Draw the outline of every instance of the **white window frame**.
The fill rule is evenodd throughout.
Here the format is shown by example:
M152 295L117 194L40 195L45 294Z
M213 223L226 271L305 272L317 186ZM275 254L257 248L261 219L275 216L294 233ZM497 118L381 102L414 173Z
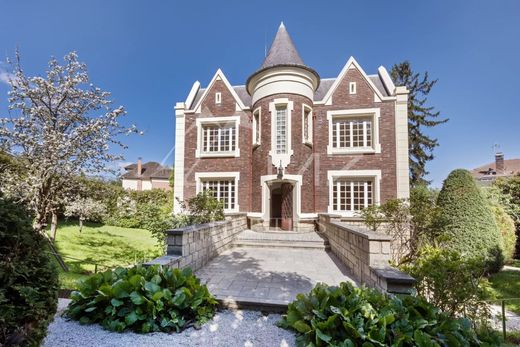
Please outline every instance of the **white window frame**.
M271 114L271 149L269 153L272 160L272 164L276 167L280 167L280 162L283 168L287 167L290 162L290 158L293 154L292 145L292 112L294 108L293 100L292 102L287 98L278 98L269 103L269 110ZM276 119L277 113L276 109L281 106L285 106L287 114L286 132L287 136L287 152L282 154L276 153L276 126L277 128Z
M253 118L252 125L253 129L252 140L253 146L259 146L261 143L261 108L259 107L253 111ZM257 138L257 128L258 130L259 138ZM258 123L256 119L257 117L255 116L258 116Z
M312 113L313 111L311 107L305 104L302 104L302 143L305 144L312 145L313 141L313 115ZM308 133L308 139L305 139L305 130L304 132L305 124L305 112L308 111L309 113L307 121Z
M195 156L197 158L226 157L240 157L240 150L239 146L240 142L239 134L240 116L224 116L222 117L216 117L198 118L196 119L197 133L197 146ZM207 153L202 151L203 148L202 143L203 135L202 133L204 125L219 124L225 124L228 123L234 123L235 127L235 150L227 152L221 152Z
M235 183L235 195L234 197L235 201L235 205L233 209L224 209L224 213L230 213L239 212L239 203L238 199L239 193L238 195L240 176L240 172L196 172L195 174L196 192L197 194L203 191L202 182L208 180L228 180L233 179Z
M369 179L373 181L373 188L372 197L374 205L379 205L380 203L381 170L327 170L328 182L329 202L328 209L328 213L333 214L339 215L345 217L356 217L360 215L355 211L339 211L333 210L333 188L334 180L338 178L355 179Z
M366 108L364 109L355 109L339 110L327 111L328 129L328 133L329 139L327 149L327 154L331 155L334 154L354 154L377 153L381 153L381 146L379 136L380 108ZM368 147L340 148L333 148L333 138L334 134L333 123L334 119L343 118L359 118L361 117L369 117L372 121L372 145Z
M357 86L356 82L350 82L349 85L349 94L354 95L352 94L357 94Z
M221 99L221 94L220 92L216 92L215 95L215 103L217 104L221 104L222 98Z

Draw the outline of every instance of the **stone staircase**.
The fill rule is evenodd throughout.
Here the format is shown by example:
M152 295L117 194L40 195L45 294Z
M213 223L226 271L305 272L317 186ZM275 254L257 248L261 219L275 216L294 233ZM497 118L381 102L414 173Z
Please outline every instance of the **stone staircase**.
M305 249L310 249L329 250L330 246L327 240L315 232L274 231L262 232L259 231L245 230L234 240L233 245L236 247L272 248Z

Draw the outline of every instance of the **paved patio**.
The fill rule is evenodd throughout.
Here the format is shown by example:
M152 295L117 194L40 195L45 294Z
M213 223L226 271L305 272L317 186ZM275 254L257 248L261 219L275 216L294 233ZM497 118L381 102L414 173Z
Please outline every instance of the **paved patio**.
M298 293L307 293L317 282L322 282L332 285L345 281L352 281L348 274L347 268L331 253L324 250L314 249L268 248L239 247L228 250L217 257L197 272L202 282L207 284L209 291L226 306L248 307L276 309L285 309L288 303L294 300Z

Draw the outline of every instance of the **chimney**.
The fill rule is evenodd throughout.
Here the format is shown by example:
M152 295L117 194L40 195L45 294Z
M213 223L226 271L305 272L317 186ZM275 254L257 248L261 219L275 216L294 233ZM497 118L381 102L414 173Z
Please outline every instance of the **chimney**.
M143 158L139 157L137 163L137 175L139 178L142 174L142 159Z
M499 152L495 154L495 162L496 170L497 174L503 174L505 170L504 161L504 154L501 152Z

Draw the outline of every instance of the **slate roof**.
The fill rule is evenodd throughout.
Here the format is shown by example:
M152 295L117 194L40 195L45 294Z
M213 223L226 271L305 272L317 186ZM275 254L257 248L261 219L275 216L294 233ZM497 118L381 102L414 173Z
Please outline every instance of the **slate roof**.
M496 177L507 177L515 175L520 173L520 159L509 159L504 161L504 172L496 172L496 162L489 163L476 168L470 171L473 176L478 179L484 179L489 178L488 179Z
M267 55L264 60L260 68L261 69L267 68L280 65L298 65L305 66L291 38L282 22L279 27L279 28Z
M332 86L336 79L337 78L324 78L326 79L321 79L320 84L314 94L314 101L321 101ZM244 85L240 85L238 86L233 86L233 88L239 97L246 106L251 106L251 97L248 93ZM382 81L378 75L369 75L368 78L373 82L377 89L381 92L383 96L389 96L389 95L384 86ZM200 88L195 97L191 106L196 105L204 93L207 88Z
M169 179L172 169L165 167L158 163L151 161L153 162L142 163L142 173L141 178L145 179L154 178ZM137 164L134 163L129 165L124 168L127 172L122 175L121 178L132 179L138 179L139 177L137 174Z

